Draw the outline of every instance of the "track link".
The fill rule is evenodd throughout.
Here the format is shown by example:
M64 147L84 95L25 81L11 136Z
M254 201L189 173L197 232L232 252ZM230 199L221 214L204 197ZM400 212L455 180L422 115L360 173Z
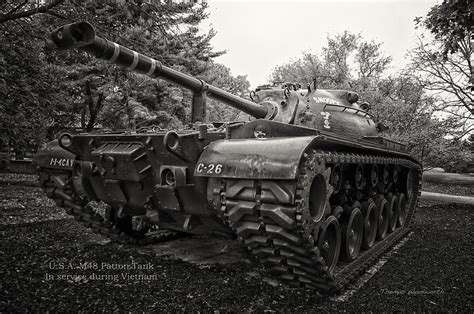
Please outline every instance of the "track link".
M421 166L405 159L326 152L311 150L304 154L299 167L299 175L297 180L280 181L239 179L223 179L220 183L219 197L220 215L236 234L253 256L257 258L271 274L281 281L299 287L313 288L331 294L339 292L357 278L385 252L402 239L410 231L408 227L414 213L416 197L421 192ZM339 263L334 271L330 271L318 247L318 236L324 225L325 218L331 215L330 197L333 190L328 182L331 171L329 165L355 163L385 165L400 165L415 170L419 180L414 184L414 196L409 200L407 217L404 226L398 228L383 240L376 243L371 249L361 252L355 261L348 263ZM322 201L327 204L324 216L313 220L307 204L310 187L316 174L326 182L327 192Z
M109 238L113 241L122 244L145 245L169 240L177 237L181 234L172 231L164 230L149 232L141 236L136 237L129 235L118 228L113 221L106 219L95 211L88 201L83 199L76 194L72 185L72 180L71 173L67 171L56 171L52 172L47 170L41 169L39 173L40 186L49 198L53 199L57 205L65 209L68 214L72 215L75 219L94 232L100 234Z

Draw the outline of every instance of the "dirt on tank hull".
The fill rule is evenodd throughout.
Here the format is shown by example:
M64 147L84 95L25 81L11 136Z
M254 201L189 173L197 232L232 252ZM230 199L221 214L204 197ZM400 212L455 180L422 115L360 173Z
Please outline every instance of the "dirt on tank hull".
M36 162L42 187L49 197L93 230L122 243L145 244L165 240L183 233L212 235L239 239L270 273L283 282L297 286L313 288L330 293L339 291L407 233L421 186L421 164L408 154L404 146L378 136L383 126L374 123L370 114L363 110L355 92L317 89L313 86L304 91L294 84L259 88L251 94L252 101L237 97L202 81L163 66L160 62L97 36L89 23L77 23L63 26L52 34L53 41L61 48L79 48L102 58L155 78L160 77L193 91L192 125L184 130L106 132L91 134L62 134L56 147L39 153ZM205 115L205 97L212 97L238 109L253 117L253 121L225 123L207 123ZM68 160L62 165L61 158Z

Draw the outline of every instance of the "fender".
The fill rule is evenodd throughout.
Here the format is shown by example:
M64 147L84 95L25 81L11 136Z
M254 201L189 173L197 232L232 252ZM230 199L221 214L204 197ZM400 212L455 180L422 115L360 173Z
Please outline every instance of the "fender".
M297 179L298 167L303 154L319 136L303 136L301 137L284 137L259 139L255 138L249 139L224 139L213 142L206 147L200 157L194 169L194 175L200 177L242 178L255 179Z
M37 152L33 160L33 163L36 167L63 170L72 170L74 162L76 155L60 147L57 140L54 140L49 142L42 148Z

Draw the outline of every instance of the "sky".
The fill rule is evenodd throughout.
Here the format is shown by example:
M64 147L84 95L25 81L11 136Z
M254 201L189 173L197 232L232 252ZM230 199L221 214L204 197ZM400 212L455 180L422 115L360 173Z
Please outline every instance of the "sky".
M442 2L439 0L298 0L294 1L288 0L208 0L210 17L201 24L204 29L213 28L218 34L211 40L216 51L227 50L226 54L215 59L231 69L233 75L246 75L252 88L267 82L273 69L277 66L299 58L305 51L319 54L326 43L327 36L333 36L347 30L355 34L360 33L365 41L383 42L382 51L393 58L389 72L393 74L407 63L406 52L416 44L417 36L421 32L415 30L415 17L426 15L431 7Z

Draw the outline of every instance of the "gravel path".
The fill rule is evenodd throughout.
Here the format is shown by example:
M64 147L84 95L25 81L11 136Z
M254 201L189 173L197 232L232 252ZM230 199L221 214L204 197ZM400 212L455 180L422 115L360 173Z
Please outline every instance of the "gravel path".
M70 216L65 213L64 210L55 205L53 200L47 198L40 188L10 185L0 185L0 195L4 195L0 202L0 223L8 225L56 219L69 218Z
M473 219L474 212L469 205L439 205L425 204L418 210L412 235L403 247L359 290L345 302L336 302L312 291L276 285L267 279L261 268L250 261L244 250L234 250L223 263L197 262L193 261L179 244L185 242L188 249L195 240L197 245L216 245L211 240L199 238L166 243L161 250L159 245L142 248L114 244L86 230L73 219L69 219L41 194L39 189L14 186L2 186L3 201L0 205L0 234L2 238L0 244L0 292L0 312L11 312L45 310L62 311L105 311L122 310L131 311L156 310L165 311L188 310L253 311L275 310L304 311L328 310L367 311L473 311L472 255ZM236 247L236 242L229 242L227 249ZM212 261L212 255L207 253L207 261ZM219 250L221 255L226 251Z

